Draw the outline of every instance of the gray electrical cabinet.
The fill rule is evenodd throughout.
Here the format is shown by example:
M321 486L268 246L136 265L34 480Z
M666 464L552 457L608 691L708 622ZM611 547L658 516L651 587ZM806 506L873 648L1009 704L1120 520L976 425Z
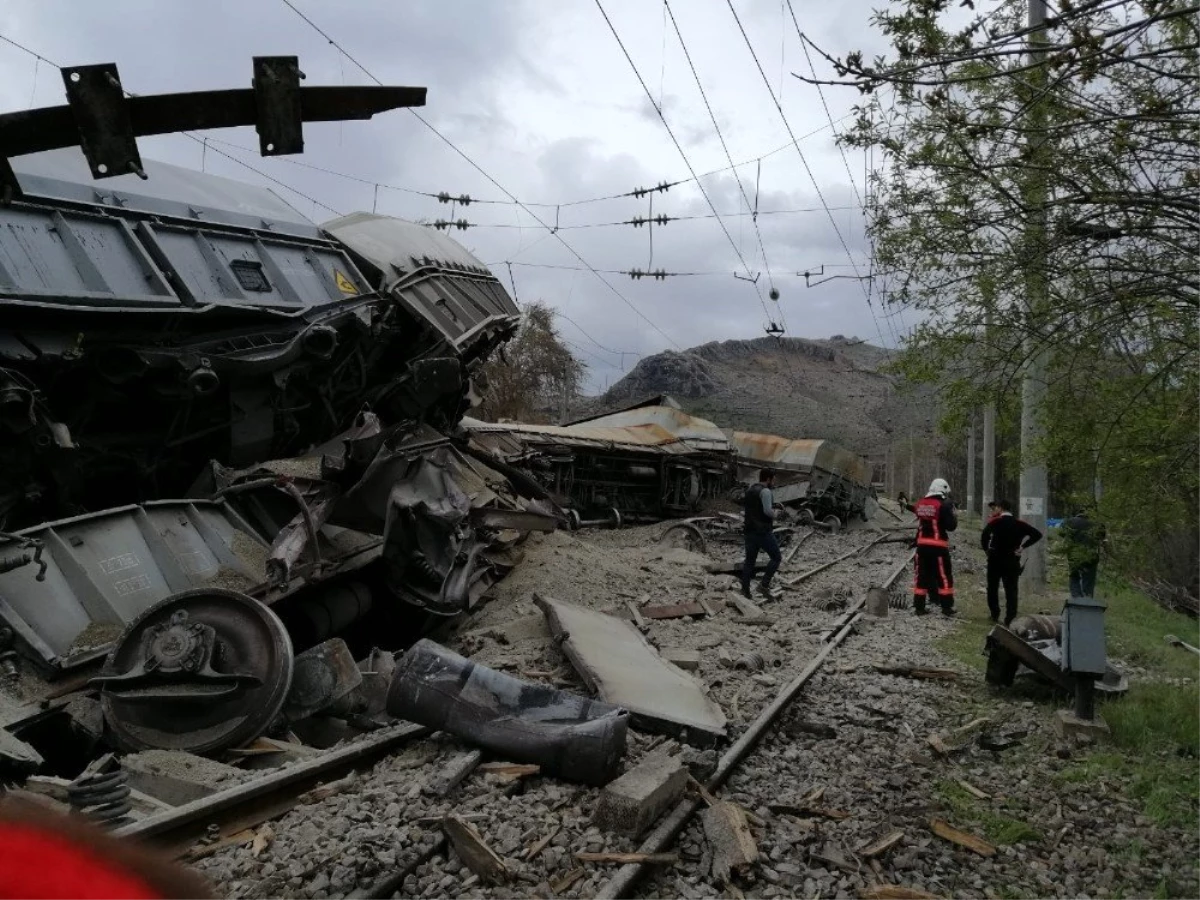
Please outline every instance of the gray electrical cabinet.
M1062 628L1062 667L1064 671L1085 675L1103 676L1106 669L1106 656L1104 622L1105 605L1095 599L1071 597L1063 609Z

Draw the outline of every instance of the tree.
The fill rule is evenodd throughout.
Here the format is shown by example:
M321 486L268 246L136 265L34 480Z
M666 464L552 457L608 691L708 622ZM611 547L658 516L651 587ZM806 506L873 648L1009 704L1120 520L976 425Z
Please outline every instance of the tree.
M536 423L553 421L578 398L586 366L573 355L556 331L554 310L544 303L534 302L525 306L522 322L514 338L484 365L484 399L478 411L480 416L490 421L507 420Z
M978 403L1011 400L1027 359L1038 353L1050 356L1045 445L1038 448L1071 502L1090 495L1095 480L1104 486L1104 513L1124 536L1125 563L1132 569L1169 565L1174 544L1191 547L1178 567L1194 578L1200 503L1196 360L1200 273L1195 262L1200 221L1197 115L1200 109L1198 5L1174 0L1063 0L1054 4L1043 35L1024 26L1025 3L1009 0L958 29L945 24L955 7L946 0L901 0L875 16L875 23L891 42L893 54L865 63L860 53L831 61L841 80L868 95L847 142L880 150L886 163L876 175L869 219L879 267L889 277L889 302L917 307L927 315L908 343L900 367L911 380L942 383L955 428ZM891 87L895 100L883 103L882 88Z

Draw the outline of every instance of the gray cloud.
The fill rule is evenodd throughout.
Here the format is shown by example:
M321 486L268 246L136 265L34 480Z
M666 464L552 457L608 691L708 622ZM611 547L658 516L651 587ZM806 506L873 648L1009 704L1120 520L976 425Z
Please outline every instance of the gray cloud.
M420 113L507 189L526 202L562 204L689 177L685 166L594 5L586 3L359 0L294 0L299 7L385 83L427 85L430 103ZM769 268L755 287L732 276L742 263L715 220L680 221L654 230L653 268L706 274L660 282L612 274L604 278L670 338L664 338L590 272L578 271L579 260L516 205L473 203L453 213L479 226L456 235L507 281L510 260L520 299L543 299L564 311L563 334L578 346L599 388L634 363L633 353L760 335L769 318L787 319L790 335L820 337L838 333L894 342L889 319L872 317L859 282L838 279L809 289L795 273L825 263L827 273L849 273L847 254L824 211L758 217ZM121 0L102 5L62 0L11 0L0 9L0 32L61 64L116 61L129 90L150 93L248 85L253 55L296 53L311 84L366 83L365 76L279 1L211 0L203 4ZM258 184L260 177L218 154L219 149L341 212L371 208L410 219L450 218L449 206L386 185L504 201L505 195L407 111L394 111L369 122L307 125L305 155L291 159L262 159L216 142L257 147L254 131L213 132L208 151L178 135L142 141L145 156L208 170ZM788 134L724 2L708 0L672 6L735 162L763 156L760 179L753 164L739 170L746 192L764 211L822 206L794 148L764 156L787 142ZM727 161L672 28L664 32L660 5L606 0L604 6L655 96L662 90L665 114L697 173L724 167ZM735 4L775 91L782 80L784 110L797 137L829 124L815 91L788 74L808 70L793 27L774 0L742 0ZM805 33L832 52L881 48L869 25L869 0L815 6L793 2ZM561 236L598 269L627 270L651 265L648 229L617 226L562 229ZM830 207L856 206L850 179L828 128L801 141L807 159ZM650 211L648 199L626 198L579 205L531 208L544 222L574 225L623 221ZM35 63L21 52L0 43L0 106L23 109L30 101ZM654 197L655 213L708 216L708 206L693 182ZM732 172L704 177L709 197L722 214L745 211L745 200ZM730 216L724 222L752 271L763 269L757 235L749 216ZM833 212L854 260L869 256L857 211ZM60 74L42 64L35 95L38 106L63 102ZM861 100L852 90L824 89L835 119ZM318 221L332 214L276 185L272 188ZM296 163L352 174L366 183L316 171ZM772 280L782 294L778 305L763 299ZM850 172L861 183L862 158L850 156Z

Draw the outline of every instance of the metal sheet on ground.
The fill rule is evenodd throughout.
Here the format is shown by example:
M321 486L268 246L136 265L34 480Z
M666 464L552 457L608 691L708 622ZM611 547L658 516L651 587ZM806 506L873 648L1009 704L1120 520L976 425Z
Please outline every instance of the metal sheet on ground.
M664 660L636 629L624 620L567 603L537 596L534 601L545 613L552 633L561 640L564 651L579 673L604 701L630 710L632 725L644 730L670 734L696 746L711 746L725 736L726 718L719 706L707 696L702 685L682 670Z

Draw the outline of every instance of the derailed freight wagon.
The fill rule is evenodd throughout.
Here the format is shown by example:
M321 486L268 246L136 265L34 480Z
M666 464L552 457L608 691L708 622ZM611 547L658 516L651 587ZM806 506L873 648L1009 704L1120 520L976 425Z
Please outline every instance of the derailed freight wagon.
M769 467L776 471L776 486L773 494L776 501L797 510L805 521L819 520L831 528L839 528L855 516L865 521L873 515L877 506L876 494L871 482L872 468L866 459L827 440L790 439L774 435L729 431L728 437L736 455L739 491L756 482L760 468Z
M560 504L569 509L573 524L606 524L617 526L628 521L648 521L693 514L705 501L723 497L732 481L733 459L726 437L714 423L686 414L667 397L660 401L562 426L509 423L492 424L464 418L463 426L471 441L507 463L528 472Z
M384 636L392 648L419 637L429 617L459 613L507 566L507 548L519 530L554 528L560 515L538 497L512 490L503 475L464 455L447 437L470 404L477 369L516 329L520 313L497 279L460 245L433 229L382 216L355 213L320 227L264 188L140 159L129 122L145 133L249 123L265 108L275 129L289 121L262 93L281 83L259 71L269 64L296 81L297 103L283 106L308 118L370 117L359 112L424 103L424 89L299 87L294 58L256 60L256 89L126 98L111 66L63 70L96 87L65 106L0 118L0 184L8 203L0 206L0 608L0 661L20 690L0 697L7 731L53 753L67 730L125 749L156 747L210 752L247 742L284 718L297 655L340 634L359 658ZM36 694L49 678L62 702L42 707ZM110 88L115 92L96 110L89 99ZM121 164L95 158L117 148ZM102 726L86 710L103 707Z

